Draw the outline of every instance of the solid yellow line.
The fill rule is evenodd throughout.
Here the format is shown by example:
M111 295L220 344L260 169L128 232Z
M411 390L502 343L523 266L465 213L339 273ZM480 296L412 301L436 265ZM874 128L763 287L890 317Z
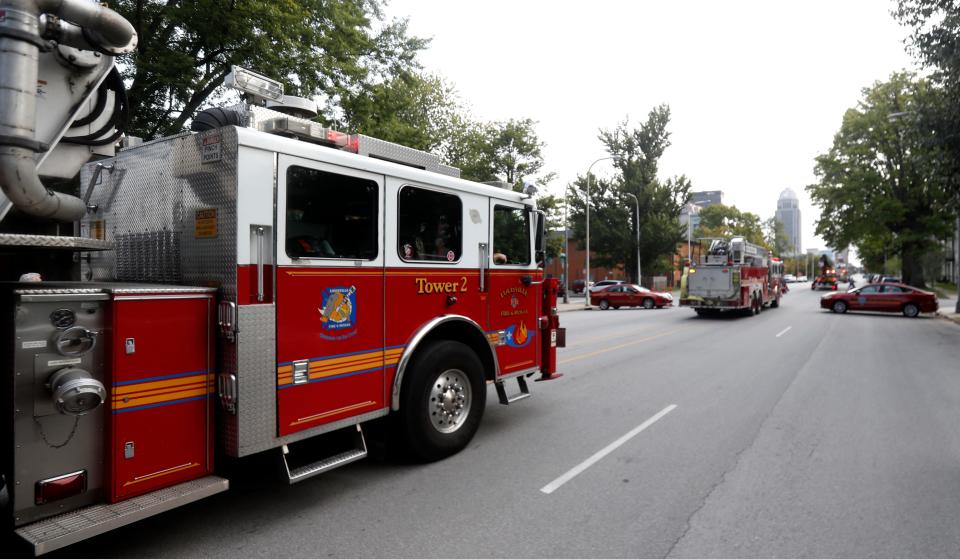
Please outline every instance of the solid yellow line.
M683 327L644 338L639 339L634 341L610 347L574 357L560 361L558 361L558 364L566 364L604 353L635 345L670 335L682 330L688 329L688 327Z

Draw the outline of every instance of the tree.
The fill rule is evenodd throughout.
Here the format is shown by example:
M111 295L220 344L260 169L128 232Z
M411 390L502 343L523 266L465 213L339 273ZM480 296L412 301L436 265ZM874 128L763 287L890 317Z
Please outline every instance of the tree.
M372 85L367 89L345 94L341 103L345 127L351 131L364 134L417 149L430 152L440 149L451 136L463 110L454 87L438 76L404 72L384 82Z
M139 40L136 51L120 59L123 77L128 82L131 119L127 131L148 138L179 132L210 97L218 93L232 65L241 65L283 82L288 93L324 99L323 113L328 121L337 118L341 98L356 96L416 68L415 56L428 42L408 35L406 20L385 21L382 13L383 0L222 0L118 0L112 7L134 24Z
M670 116L669 106L661 105L651 110L645 122L638 128L632 128L626 120L611 130L601 130L599 138L613 158L617 176L608 180L598 180L594 177L578 177L569 187L574 235L581 245L585 245L585 190L589 178L591 185L591 247L595 265L611 267L622 263L631 275L636 268L636 232L637 223L634 199L628 193L637 197L639 205L640 243L641 263L644 271L661 273L672 269L672 257L678 243L685 238L685 231L677 221L681 208L689 200L691 183L684 175L661 181L657 176L659 159L670 144L667 128Z
M751 212L742 212L734 206L728 206L720 204L713 204L700 211L700 222L695 233L696 237L720 237L727 238L735 236L742 236L749 242L769 248L759 217Z
M536 134L535 128L536 122L530 119L522 119L488 123L470 122L468 118L461 115L452 128L449 141L445 148L445 158L448 164L459 167L464 178L481 182L494 181L506 182L519 191L525 180L534 179L544 166L542 151L543 143Z
M763 222L763 231L765 242L764 244L772 250L774 255L782 257L793 251L792 247L783 223L775 217L771 217Z
M942 149L929 144L929 130L924 131L922 117L928 106L939 104L939 91L927 81L915 79L910 73L893 74L888 82L878 83L863 90L863 98L856 107L848 110L828 152L817 157L815 171L818 182L806 188L822 211L815 230L832 246L856 245L869 251L883 244L888 255L897 254L902 259L904 281L915 286L924 286L922 258L940 238L952 231L952 209L955 199L948 179L930 169L936 167Z

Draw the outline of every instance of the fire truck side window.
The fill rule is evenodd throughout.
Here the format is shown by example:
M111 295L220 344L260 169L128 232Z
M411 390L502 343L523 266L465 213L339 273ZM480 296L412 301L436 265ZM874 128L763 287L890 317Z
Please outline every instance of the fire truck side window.
M404 261L435 261L452 263L459 261L462 253L462 204L460 198L455 195L405 185L399 192L398 205L398 254Z
M374 181L296 166L291 166L287 172L286 228L286 254L292 258L327 258L361 260L374 260L378 254L378 185Z
M497 205L494 209L493 238L493 262L497 265L529 265L531 260L530 249L530 224L529 213L524 209Z

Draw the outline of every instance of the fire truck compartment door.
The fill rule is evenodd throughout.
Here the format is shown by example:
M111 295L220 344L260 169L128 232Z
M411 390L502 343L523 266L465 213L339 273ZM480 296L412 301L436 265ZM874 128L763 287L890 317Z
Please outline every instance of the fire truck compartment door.
M277 263L276 292L277 318L277 432L283 436L380 410L385 405L384 386L385 351L384 344L384 261L383 236L384 176L369 172L280 154L278 169Z
M733 282L734 268L725 266L721 267L704 266L696 268L696 272L688 275L688 291L691 296L696 296L712 298L731 299L736 297L737 293Z
M508 375L540 366L538 319L540 313L542 286L537 281L524 281L525 277L534 280L539 279L534 261L533 246L534 214L523 204L491 199L490 204L490 234L491 244L489 270L489 330L498 334L497 356L501 375Z
M113 304L112 361L111 444L110 457L112 470L110 500L114 502L207 475L213 468L213 414L210 396L213 389L212 323L213 297L208 294L142 294L116 297Z

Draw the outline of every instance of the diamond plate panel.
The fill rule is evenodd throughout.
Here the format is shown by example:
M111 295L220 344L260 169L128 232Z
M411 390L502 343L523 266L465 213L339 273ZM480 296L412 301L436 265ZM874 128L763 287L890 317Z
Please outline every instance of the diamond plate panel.
M88 164L81 172L81 197L92 187L90 202L98 211L83 218L81 228L87 231L102 227L107 240L117 244L114 253L95 254L83 264L83 277L88 280L118 280L217 285L228 300L236 300L237 228L237 141L235 128L228 127L200 134L186 133L124 150L114 158L100 163L113 166L113 171L100 173L100 184L89 185L97 164ZM196 211L216 209L216 229L214 235L200 235L195 228ZM221 150L219 159L203 161L203 140L219 134Z
M12 234L0 234L0 246L23 248L49 248L71 250L109 250L114 249L114 243L107 241L82 237Z

